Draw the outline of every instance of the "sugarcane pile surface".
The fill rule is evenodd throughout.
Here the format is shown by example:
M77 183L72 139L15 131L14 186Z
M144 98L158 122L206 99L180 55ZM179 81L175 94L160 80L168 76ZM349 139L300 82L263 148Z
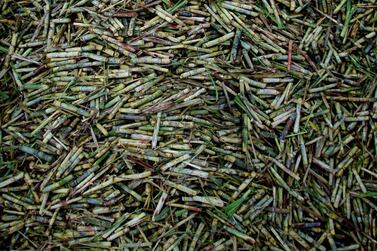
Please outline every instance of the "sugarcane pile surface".
M377 83L376 79L377 43L377 5L374 0L310 1L298 0L224 1L200 1L46 0L21 1L3 0L0 4L0 124L0 249L61 249L191 250L376 250L377 173L376 162L377 140Z

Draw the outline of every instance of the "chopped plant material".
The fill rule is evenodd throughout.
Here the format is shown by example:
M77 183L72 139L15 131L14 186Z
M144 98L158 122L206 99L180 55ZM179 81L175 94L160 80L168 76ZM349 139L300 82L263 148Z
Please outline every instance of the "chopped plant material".
M127 1L117 0L38 0L26 1L2 0L0 7L0 250L25 250L180 250L377 250L377 2L373 0L308 1L304 0L178 0Z

